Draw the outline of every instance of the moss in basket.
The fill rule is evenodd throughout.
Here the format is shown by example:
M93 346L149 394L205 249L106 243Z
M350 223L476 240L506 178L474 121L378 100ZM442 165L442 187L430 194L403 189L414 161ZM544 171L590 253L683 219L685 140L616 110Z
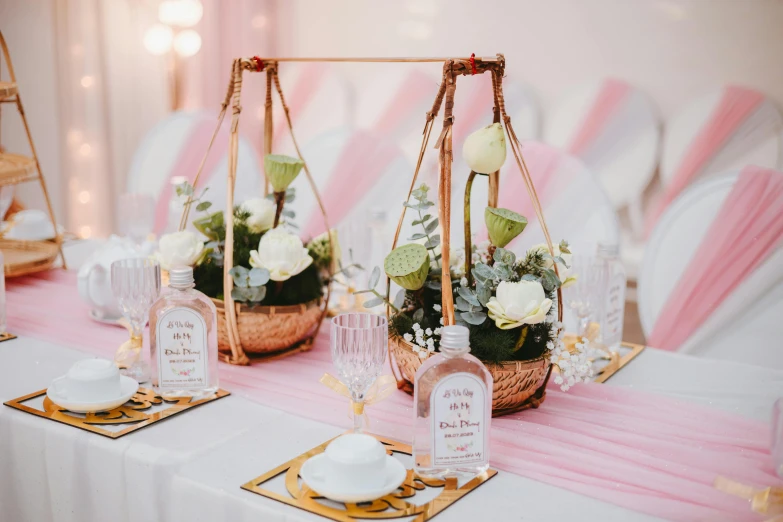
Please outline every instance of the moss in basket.
M264 306L280 306L306 303L322 296L323 286L317 267L313 264L302 272L281 283L270 281L266 284L266 296L260 304ZM234 210L234 241L233 260L235 266L250 266L250 251L257 249L263 233L251 233L246 221L250 214L237 206ZM223 266L221 257L207 256L203 262L194 268L194 277L197 289L210 297L224 299L223 282ZM225 241L225 227L221 213L215 213L194 221L195 226L210 239L221 244Z

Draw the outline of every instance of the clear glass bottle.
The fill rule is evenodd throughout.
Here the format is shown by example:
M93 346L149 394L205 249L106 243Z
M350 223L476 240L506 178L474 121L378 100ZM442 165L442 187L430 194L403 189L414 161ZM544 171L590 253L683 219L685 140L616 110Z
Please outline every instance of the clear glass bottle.
M169 271L169 288L150 308L150 342L152 374L152 382L155 392L165 396L184 396L203 397L213 394L219 388L218 369L217 319L215 306L207 296L194 289L193 271L191 267L176 267Z
M625 269L619 255L619 248L618 244L598 243L597 258L602 267L602 279L605 292L600 302L600 314L598 319L600 326L600 342L608 349L612 351L618 350L622 340L624 321L626 283L627 284Z
M441 478L451 476L468 478L487 470L489 466L489 431L491 420L493 379L487 368L475 357L470 354L469 331L465 326L444 326L441 335L440 352L428 358L417 371L415 378L413 456L416 473L423 477Z

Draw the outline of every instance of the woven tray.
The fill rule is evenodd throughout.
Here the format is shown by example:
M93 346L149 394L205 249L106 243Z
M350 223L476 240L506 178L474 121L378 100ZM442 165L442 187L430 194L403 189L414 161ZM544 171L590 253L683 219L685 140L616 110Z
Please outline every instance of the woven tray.
M10 97L18 93L17 84L12 82L0 82L0 100Z
M17 154L7 153L0 153L0 185L8 185L15 184L36 179L37 175L35 160L29 157Z
M4 262L4 272L6 277L17 277L50 269L58 257L58 247L55 242L47 241L29 241L0 239L0 251L2 251Z

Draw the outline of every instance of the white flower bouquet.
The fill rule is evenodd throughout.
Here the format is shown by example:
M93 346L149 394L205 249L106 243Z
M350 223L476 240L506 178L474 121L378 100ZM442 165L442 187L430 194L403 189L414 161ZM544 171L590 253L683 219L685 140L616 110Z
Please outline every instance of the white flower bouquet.
M393 300L372 288L362 291L375 294L366 306L376 306L384 301L391 311L390 328L395 359L405 380L412 382L416 370L423 360L438 351L442 324L444 271L449 270L456 322L469 328L472 354L486 363L495 376L496 386L495 409L511 411L521 408L546 379L553 363L564 370L554 378L565 389L589 376L591 372L582 348L575 354L568 353L563 344L563 328L557 317L557 290L575 283L578 275L570 273L572 253L564 240L550 250L546 245L533 245L519 258L505 247L524 231L527 219L511 210L487 206L483 212L490 241L477 246L468 240L467 248L455 249L449 255L450 266L442 267L438 219L427 213L436 204L428 200L428 186L422 185L413 190L406 207L418 215L412 224L422 229L408 239L412 242L396 248L385 258L384 269L389 279L402 287ZM477 132L466 140L464 158L472 170L466 194L466 238L470 238L469 193L473 177L499 169L505 157L503 130L498 123ZM506 378L503 368L518 368L514 378L521 382L520 372L527 372L529 384L518 389L511 404L498 405L498 380ZM381 272L377 268L370 286L378 281Z
M307 333L321 320L323 294L331 278L341 270L336 233L323 234L306 243L293 231L294 213L283 206L294 199L295 191L284 184L292 182L302 165L296 158L269 155L266 159L267 171L283 190L267 197L247 200L233 208L233 265L229 272L233 280L231 297L247 314L257 314L253 319L239 317L238 328L248 330L242 337L244 350L250 352L265 352L283 350L307 337ZM204 193L195 198L192 186L186 183L177 187L177 194L190 196L190 203L201 214L192 222L202 237L191 231L185 230L162 236L156 256L165 271L177 265L193 265L196 288L212 298L220 309L224 298L224 269L226 230L224 212L210 212L212 204L204 198ZM230 346L225 331L221 331L219 337L221 349L227 351ZM274 174L276 164L281 165L282 175L277 179ZM219 313L219 328L225 330L225 318ZM273 335L268 335L272 326L276 328Z

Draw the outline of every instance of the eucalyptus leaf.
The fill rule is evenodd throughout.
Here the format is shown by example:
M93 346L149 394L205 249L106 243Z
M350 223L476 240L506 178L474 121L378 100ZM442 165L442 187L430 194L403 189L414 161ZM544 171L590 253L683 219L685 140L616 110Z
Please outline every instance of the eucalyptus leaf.
M231 296L233 300L241 302L247 302L247 296L245 292L247 290L244 288L238 288L236 287L231 290Z
M430 250L437 248L440 244L440 237L441 236L437 235L432 237L425 243L424 247Z
M497 262L501 262L507 265L513 265L516 260L516 255L511 251L504 248L497 248L493 255L493 259Z
M393 303L396 308L400 309L404 305L405 297L405 289L400 289L396 295Z
M495 279L495 273L493 269L487 265L483 263L476 263L474 270L475 274L478 274L483 280L490 279Z
M481 325L486 321L487 317L486 313L480 312L464 312L460 314L460 315L463 320L468 323L472 325Z
M552 269L547 269L543 271L542 285L547 292L550 292L556 289L560 286L560 280Z
M427 281L425 284L426 287L432 289L432 290L441 291L442 289L442 283L439 281Z
M372 308L379 305L383 304L384 302L382 298L373 298L363 303L364 308Z
M282 216L292 219L295 217L295 213L293 210L287 209L284 208L281 213Z
M477 282L481 282L483 283L487 282L487 280L492 278L495 275L493 273L491 277L487 277L486 274L479 273L476 269L477 268L473 268L471 271L472 275L473 275Z
M248 288L248 270L244 267L237 265L230 269L229 273L232 277L236 287L244 288Z
M208 201L202 201L197 205L196 210L199 211L205 211L209 209L212 205L212 203Z
M497 278L503 281L507 281L513 276L513 272L509 266L504 263L496 263L493 268Z
M380 268L376 266L373 270L370 277L368 286L371 288L375 288L377 285L379 281L380 277Z
M436 218L428 223L425 227L425 230L427 234L431 233L436 230L439 224L439 220Z
M466 300L460 296L458 296L455 301L455 305L458 310L466 312L470 312L472 309L470 303Z
M261 302L266 295L266 287L262 286L251 287L248 291L249 295L249 301L254 302Z
M421 307L414 312L414 313L412 317L415 324L416 323L421 323L424 317L424 311Z
M540 278L532 274L524 274L521 278L521 280L528 281L534 281L539 282Z
M476 288L476 292L477 298L482 306L487 306L488 303L491 297L491 289L487 285L477 282Z
M258 287L264 285L268 282L270 278L270 274L267 269L263 268L253 267L249 272L249 282L250 286L254 287Z
M460 297L461 297L471 304L476 306L480 306L479 300L475 294L468 288L461 287L457 290Z
M415 241L426 237L426 234L422 233L415 233L410 237L409 236L408 240Z

